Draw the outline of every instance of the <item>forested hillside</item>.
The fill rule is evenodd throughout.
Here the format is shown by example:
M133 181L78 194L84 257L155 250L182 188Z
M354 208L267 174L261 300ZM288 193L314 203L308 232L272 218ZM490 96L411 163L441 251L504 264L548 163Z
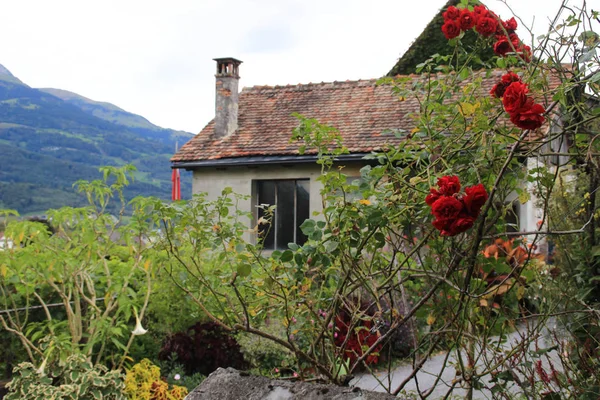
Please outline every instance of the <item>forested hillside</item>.
M176 143L183 144L191 137L190 133L161 128L154 125L141 116L129 113L109 103L95 102L77 94L57 89L36 89L29 87L0 65L0 208L17 209L21 214L44 213L47 209L69 205L80 205L83 199L74 191L73 183L80 179L95 179L99 178L98 167L105 165L121 165L129 163L137 167L135 182L126 192L128 199L138 195L153 195L168 199L171 191L171 173L169 159L175 150ZM191 194L191 178L185 174L182 178L182 196Z

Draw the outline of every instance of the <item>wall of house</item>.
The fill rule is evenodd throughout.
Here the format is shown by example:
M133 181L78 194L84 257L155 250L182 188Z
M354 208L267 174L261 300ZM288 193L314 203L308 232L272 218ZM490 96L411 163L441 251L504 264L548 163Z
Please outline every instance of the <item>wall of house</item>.
M309 203L311 219L313 213L322 211L321 191L322 185L317 180L321 172L321 166L316 164L299 164L297 165L273 165L244 167L208 168L197 169L193 173L192 193L197 194L203 192L207 193L207 200L216 200L226 187L231 187L234 193L251 196L246 200L241 201L238 206L241 211L252 212L256 217L256 197L254 181L261 180L309 179L309 186L310 198ZM364 165L359 163L344 166L344 174L353 177L360 177L359 169ZM254 227L255 221L248 221L249 230ZM245 239L250 240L250 233Z

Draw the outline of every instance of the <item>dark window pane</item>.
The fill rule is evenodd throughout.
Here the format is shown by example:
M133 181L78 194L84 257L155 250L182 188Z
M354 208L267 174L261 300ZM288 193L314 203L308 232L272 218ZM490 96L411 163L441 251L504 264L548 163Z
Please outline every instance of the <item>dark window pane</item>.
M290 242L294 242L295 218L295 181L278 181L277 185L276 234L276 242L275 244L277 249L287 249Z
M296 244L302 245L306 242L307 238L302 232L300 227L303 222L310 217L309 212L309 180L301 180L296 182L296 191L297 195L296 200Z
M271 181L257 181L258 205L262 204L275 205L276 203L276 189L275 182ZM259 232L259 237L261 238L265 237L263 244L265 249L274 249L275 232L274 231L275 221L271 221L271 225L262 224L258 226ZM259 219L265 215L265 212L259 208L258 215Z

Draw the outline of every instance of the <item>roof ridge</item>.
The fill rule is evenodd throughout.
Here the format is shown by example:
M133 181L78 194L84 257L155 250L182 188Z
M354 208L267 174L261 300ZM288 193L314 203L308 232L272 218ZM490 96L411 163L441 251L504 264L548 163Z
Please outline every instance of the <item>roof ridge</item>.
M330 89L336 87L341 87L345 86L349 87L373 85L377 81L382 78L373 78L369 79L364 79L340 81L313 83L312 82L304 83L281 85L257 85L243 88L242 92L246 93L251 92L261 92L271 90L278 90L287 89L291 90L298 89Z
M379 78L373 78L353 80L338 81L326 82L289 84L285 85L256 85L242 88L242 92L249 93L262 92L272 90L276 90L278 91L288 89L288 90L301 89L331 89L335 87L345 87L366 86L371 85L382 79L389 78L414 78L421 78L426 74L422 73L412 73L410 74L400 74L392 76L386 76ZM473 71L475 75L485 75L490 72L497 74L506 72L501 68L494 68L490 69ZM446 72L438 71L434 71L430 74L437 76L450 75L456 74L456 71Z

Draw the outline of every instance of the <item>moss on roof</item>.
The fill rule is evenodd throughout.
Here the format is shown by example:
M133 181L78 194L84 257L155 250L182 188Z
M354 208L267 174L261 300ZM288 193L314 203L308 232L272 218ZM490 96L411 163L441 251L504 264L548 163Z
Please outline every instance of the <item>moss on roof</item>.
M450 6L457 6L461 0L449 0L440 10L437 15L433 18L423 31L387 74L387 76L404 75L414 73L417 65L422 63L435 54L446 55L450 55L454 53L454 48L448 44L448 42L441 30L444 21L442 13ZM478 36L473 30L467 31L461 41L466 48L474 48ZM490 49L479 54L482 61L487 63L493 56L493 50ZM471 65L475 68L482 68L481 63ZM472 1L469 3L473 4L476 2Z

